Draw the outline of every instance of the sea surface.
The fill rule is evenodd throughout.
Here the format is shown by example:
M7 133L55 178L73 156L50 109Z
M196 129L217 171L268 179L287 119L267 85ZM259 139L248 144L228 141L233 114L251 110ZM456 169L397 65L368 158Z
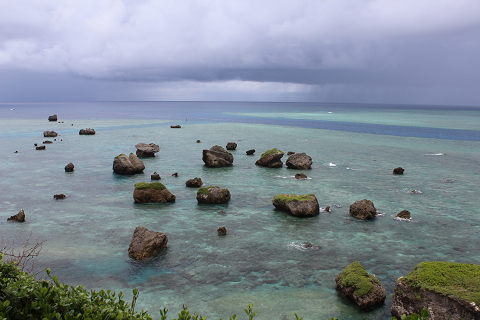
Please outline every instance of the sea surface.
M158 310L165 306L172 312L178 312L183 304L213 319L226 318L233 313L241 314L248 303L253 303L259 320L292 319L295 312L306 320L327 319L334 316L340 319L388 319L396 278L407 274L421 261L432 260L480 263L480 107L291 103L195 102L94 102L88 103L0 103L0 243L19 247L29 236L31 242L44 241L41 253L36 259L37 270L48 266L63 281L96 289L122 290L131 298L131 288L140 288L137 309L145 308L158 320ZM343 268L354 260L360 261L368 271L376 275L388 291L384 306L369 312L361 311L336 292L334 279ZM131 261L127 251L133 231L138 225L168 234L168 248L156 258L142 262ZM331 206L332 210L311 218L298 218L274 210L271 200L278 193L315 193L322 207ZM158 143L160 151L155 158L144 159L145 173L133 176L119 176L112 173L113 158L120 153L135 152L135 143ZM254 166L261 153L274 147L284 151L305 152L313 158L312 170L271 169ZM161 181L177 198L173 204L134 204L132 195L135 182L148 182L154 170L162 176ZM229 205L197 205L195 189L185 188L185 180L200 176L205 183L229 188L232 197ZM232 168L205 168L202 161L202 150L218 144L224 147L230 140L238 143ZM360 221L349 217L349 204L364 198L372 200L382 214L373 221ZM43 151L35 151L34 143L42 144L44 130L56 130L60 135ZM7 223L7 217L25 209L27 223ZM395 214L404 209L410 210L413 218L410 222L394 220ZM78 136L79 128L95 128L95 136ZM406 168L403 176L392 176L392 169L399 166ZM74 173L64 173L64 166L71 161L76 165ZM216 231L219 226L227 226L228 236L218 237ZM307 173L309 180L297 180L292 176L300 172ZM47 116L58 113L60 123L47 122ZM66 200L53 200L53 194L66 193ZM318 247L314 250L301 247L307 241ZM246 156L245 150L256 148L255 156ZM170 129L171 124L182 124L182 129Z

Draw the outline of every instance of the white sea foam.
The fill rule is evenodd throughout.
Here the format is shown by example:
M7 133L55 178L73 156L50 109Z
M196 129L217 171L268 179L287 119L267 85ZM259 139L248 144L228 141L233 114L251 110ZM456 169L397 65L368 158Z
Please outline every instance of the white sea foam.
M395 217L392 219L399 221L407 222L411 222L412 220L412 218L405 218Z
M333 112L326 112L329 114L333 114Z
M338 166L334 163L331 162L327 165L330 167L335 167Z
M444 153L428 153L423 155L430 156L442 156L446 154Z
M303 244L292 242L291 241L288 245L288 247L296 249L302 251L306 251L307 249Z

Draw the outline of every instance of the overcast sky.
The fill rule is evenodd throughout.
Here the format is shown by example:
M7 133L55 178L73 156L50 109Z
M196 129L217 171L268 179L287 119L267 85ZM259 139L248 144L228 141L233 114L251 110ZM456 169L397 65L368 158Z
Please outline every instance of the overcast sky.
M480 105L480 0L294 0L207 0L203 1L171 0L88 0L70 1L0 0L0 101L76 101L99 100L203 100L310 101Z

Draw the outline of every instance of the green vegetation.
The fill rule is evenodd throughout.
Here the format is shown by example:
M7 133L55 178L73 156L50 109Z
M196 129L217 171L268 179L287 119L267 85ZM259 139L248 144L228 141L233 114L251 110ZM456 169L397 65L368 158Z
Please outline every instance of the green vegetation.
M207 195L210 194L210 189L215 188L220 188L217 186L208 186L206 187L202 187L198 189L197 194L203 194Z
M448 296L460 298L476 304L480 306L480 265L459 263L430 261L431 262L423 262L417 265L413 271L407 276L404 279L407 283L415 287L432 291Z
M300 195L292 194L280 194L276 196L275 196L273 200L284 202L298 201L301 202L312 200L315 198L315 195L313 194Z
M135 189L150 189L163 190L167 188L161 183L157 182L156 182L152 182L154 183L136 183L135 185Z
M269 155L271 154L278 153L282 153L283 156L284 152L276 148L274 148L269 150L268 150L261 155L261 158L265 158L264 157Z
M341 282L343 286L350 287L354 287L355 289L354 294L360 297L365 295L369 293L373 288L372 280L373 281L379 284L379 280L375 276L368 273L365 269L358 261L351 262L351 264L344 268L340 275Z
M406 314L402 315L400 319L403 320L429 320L430 318L430 313L427 309L423 309L421 312L421 314L419 315L415 313L412 314L407 316ZM391 320L398 320L394 317L393 316Z

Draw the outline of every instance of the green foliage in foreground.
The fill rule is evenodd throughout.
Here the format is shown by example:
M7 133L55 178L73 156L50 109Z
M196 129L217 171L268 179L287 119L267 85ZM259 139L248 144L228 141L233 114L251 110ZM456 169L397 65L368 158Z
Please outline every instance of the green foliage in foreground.
M297 195L295 194L280 194L276 196L275 196L273 200L275 200L283 202L289 202L296 201L303 202L311 200L314 200L315 196L314 194Z
M133 186L135 186L135 189L151 189L162 190L166 189L165 185L159 182L155 182L151 183L137 183Z
M261 155L261 158L265 158L264 157L269 155L272 154L278 153L282 153L282 155L285 153L277 148L273 148L273 149L268 150Z
M422 313L419 315L415 313L412 314L407 316L408 315L402 315L400 319L401 320L429 320L430 318L430 312L426 309L424 309L420 312ZM394 317L392 317L392 320L398 320Z
M355 289L354 294L361 297L369 293L373 288L372 281L379 283L379 280L374 276L368 273L362 265L357 261L351 262L351 264L344 268L340 275L341 282L343 286L350 287L354 287Z
M480 265L460 263L430 261L419 263L410 274L404 278L407 283L415 287L433 291L447 296L451 296L463 299L471 302L475 302L476 305L480 305Z

